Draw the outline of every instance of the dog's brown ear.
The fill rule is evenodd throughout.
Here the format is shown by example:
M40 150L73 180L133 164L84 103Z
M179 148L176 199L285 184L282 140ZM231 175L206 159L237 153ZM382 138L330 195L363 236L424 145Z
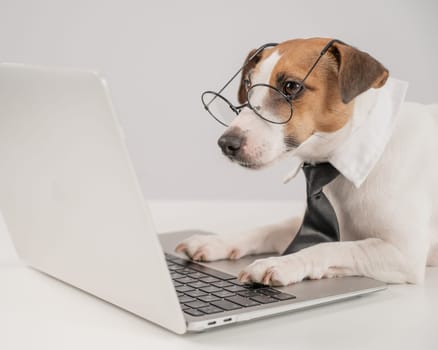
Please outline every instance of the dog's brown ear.
M245 64L241 73L241 78L240 85L238 91L238 100L240 104L244 104L247 100L246 86L245 80L247 77L248 72L260 61L260 54L253 58L248 62L249 59L254 55L257 50L253 48L247 56L244 62L244 64Z
M334 43L330 51L336 58L338 65L338 82L343 103L347 103L363 92L371 88L379 88L384 85L389 75L388 70L378 61L368 54L350 46L340 43Z

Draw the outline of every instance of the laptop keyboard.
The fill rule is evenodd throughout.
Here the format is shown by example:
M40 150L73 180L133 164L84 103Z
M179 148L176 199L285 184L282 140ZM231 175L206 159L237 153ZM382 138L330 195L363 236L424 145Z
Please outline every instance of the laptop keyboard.
M193 316L200 316L222 312L258 306L265 304L277 302L296 298L293 295L281 292L271 287L260 284L244 284L239 282L234 276L167 254L165 254L167 263L183 312Z

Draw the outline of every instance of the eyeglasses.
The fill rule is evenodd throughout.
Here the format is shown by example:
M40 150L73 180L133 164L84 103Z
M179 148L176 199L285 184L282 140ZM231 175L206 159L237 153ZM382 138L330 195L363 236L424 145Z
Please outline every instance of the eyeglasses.
M326 44L304 78L299 81L289 81L284 84L283 91L269 84L256 84L252 85L250 79L242 79L245 85L246 95L246 104L235 105L222 95L222 93L246 66L265 49L269 47L274 47L279 44L273 43L269 43L264 45L259 48L246 60L244 64L226 83L218 92L212 91L206 91L202 93L201 98L204 107L211 116L223 126L228 127L235 117L239 115L243 108L247 107L253 111L259 117L268 122L275 124L285 124L289 122L293 115L293 106L292 101L304 92L305 88L305 82L320 60L334 43L340 43L345 45L341 40L333 39Z

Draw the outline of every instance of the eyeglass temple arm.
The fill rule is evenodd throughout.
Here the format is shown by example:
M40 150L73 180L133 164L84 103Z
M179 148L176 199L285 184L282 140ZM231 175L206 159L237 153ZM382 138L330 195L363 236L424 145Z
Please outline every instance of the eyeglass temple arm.
M266 48L273 47L278 45L278 43L267 43L258 48L253 55L247 59L240 69L233 75L217 93L217 94L221 94L225 88L229 86L230 83L234 80L236 76L240 74L244 67L262 51ZM320 53L319 56L314 63L303 79L301 81L302 86L305 81L314 69L322 57L330 48L334 43L339 43L344 45L348 45L341 41L337 39L333 39L327 43ZM206 105L206 109L218 96L214 96Z
M301 83L302 85L314 69L320 60L331 47L334 43L339 43L344 45L348 45L343 42L337 39L332 39L334 40L329 41L321 51L318 58L316 60L313 64L312 66L305 76L301 81Z

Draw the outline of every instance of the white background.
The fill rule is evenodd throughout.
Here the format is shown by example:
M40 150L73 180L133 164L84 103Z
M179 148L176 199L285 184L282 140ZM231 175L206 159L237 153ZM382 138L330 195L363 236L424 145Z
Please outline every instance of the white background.
M386 65L394 76L411 82L407 99L425 102L437 102L438 58L437 22L438 4L437 0L389 1L324 1L273 1L246 0L242 1L146 0L133 1L51 0L0 0L0 61L9 61L79 67L98 69L109 81L116 107L128 138L128 144L146 196L152 199L301 199L304 194L304 183L301 176L291 184L283 185L282 180L290 165L284 162L272 168L257 172L246 170L228 162L220 153L216 141L223 129L207 116L201 107L200 92L206 89L216 89L239 67L249 50L267 42L279 42L290 38L319 36L336 37L370 53Z

